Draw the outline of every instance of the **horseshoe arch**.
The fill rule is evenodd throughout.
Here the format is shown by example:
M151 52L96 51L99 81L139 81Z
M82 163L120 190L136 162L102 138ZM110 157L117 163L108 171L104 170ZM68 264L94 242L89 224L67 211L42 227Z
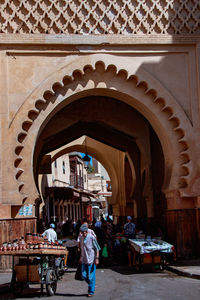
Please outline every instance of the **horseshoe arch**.
M105 60L103 56L95 55L86 62L83 57L55 73L33 92L23 105L23 109L27 110L27 117L21 121L21 115L19 110L11 126L16 130L17 142L14 150L16 155L14 162L14 166L16 171L15 175L18 187L19 194L23 202L33 202L38 196L38 192L34 184L30 187L30 179L34 182L33 167L33 154L38 136L51 117L59 110L66 105L86 95L95 95L110 96L123 102L131 106L140 112L149 122L154 129L161 142L165 160L165 178L163 190L172 189L180 189L184 190L190 177L190 160L189 145L184 127L191 128L190 122L181 108L166 89L156 80L152 76L142 69L136 72L129 66L123 60L119 62L116 58Z

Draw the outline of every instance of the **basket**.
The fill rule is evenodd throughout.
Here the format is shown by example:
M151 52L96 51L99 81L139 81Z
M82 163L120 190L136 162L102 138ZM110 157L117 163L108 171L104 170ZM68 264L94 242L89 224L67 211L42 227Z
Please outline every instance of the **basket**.
M40 282L40 276L38 270L38 265L29 265L28 280L27 279L27 265L16 265L14 269L15 269L16 275L16 281L19 282Z

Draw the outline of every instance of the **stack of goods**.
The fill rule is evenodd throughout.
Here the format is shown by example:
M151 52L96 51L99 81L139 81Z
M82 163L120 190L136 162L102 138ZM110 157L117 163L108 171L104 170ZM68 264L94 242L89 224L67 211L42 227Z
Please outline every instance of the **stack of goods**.
M63 246L59 245L60 244L56 241L55 243L50 243L47 238L42 236L41 234L33 233L27 233L25 239L24 239L23 235L20 239L16 239L11 242L4 242L2 246L0 246L0 251L13 251L24 250L31 249L29 250L38 249L48 249L63 250L67 249Z

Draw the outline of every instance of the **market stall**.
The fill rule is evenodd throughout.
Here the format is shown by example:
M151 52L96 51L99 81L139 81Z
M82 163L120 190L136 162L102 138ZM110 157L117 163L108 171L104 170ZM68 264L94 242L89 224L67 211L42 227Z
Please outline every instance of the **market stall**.
M13 241L5 242L0 246L0 255L8 256L12 256L12 274L11 287L14 294L16 296L20 295L25 287L26 287L30 284L40 284L42 293L44 285L46 286L46 290L48 295L54 295L57 287L57 281L61 276L64 272L65 263L67 259L68 253L65 247L57 241L50 242L47 237L37 233L26 233L26 236L16 237Z
M133 256L133 263L136 269L137 270L141 270L145 265L149 265L151 266L153 271L157 270L155 269L164 270L165 268L166 260L166 256L169 254L173 254L175 250L174 251L174 246L164 241L155 239L129 239L130 246Z
M40 284L42 295L44 284L46 287L47 295L51 296L55 294L57 286L57 282L59 278L57 271L56 259L62 256L68 256L68 251L64 249L34 249L14 250L0 251L0 255L12 255L12 271L11 288L15 296L20 296L24 288L31 284Z

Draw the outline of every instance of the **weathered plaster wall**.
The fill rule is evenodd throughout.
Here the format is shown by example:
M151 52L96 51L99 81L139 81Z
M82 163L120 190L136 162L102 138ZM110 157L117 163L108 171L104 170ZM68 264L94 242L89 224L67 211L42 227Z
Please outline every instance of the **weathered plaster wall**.
M188 46L144 47L132 47L131 55L129 49L125 48L119 52L115 51L118 58L128 58L127 63L132 65L135 73L142 68L151 74L155 79L160 81L170 92L183 108L192 122L193 122L191 101L194 101L196 96L195 91L197 88L197 82L191 73L191 69L193 69L195 65L195 46ZM9 117L11 121L20 107L35 88L42 84L45 79L72 62L77 59L80 55L71 53L70 55L60 52L59 54L54 52L47 54L36 51L35 56L33 51L27 51L24 53L18 50L19 51L7 51L7 55L4 56L7 61L8 82L9 100ZM113 55L112 50L108 48L106 52ZM193 111L194 113L196 111L194 106Z

